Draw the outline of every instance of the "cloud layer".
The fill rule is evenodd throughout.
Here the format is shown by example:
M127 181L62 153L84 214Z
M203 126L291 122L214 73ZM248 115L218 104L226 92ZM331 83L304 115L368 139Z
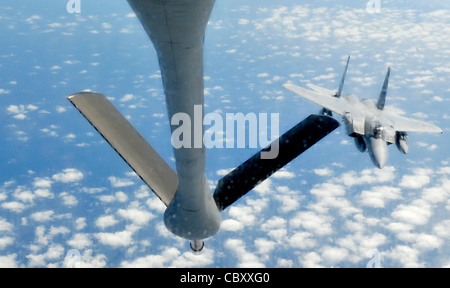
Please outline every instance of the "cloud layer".
M429 2L417 7L400 7L407 4L385 3L380 15L367 14L364 4L324 2L298 5L298 1L230 1L225 5L218 3L208 26L205 48L205 112L280 113L280 133L320 109L284 91L281 85L289 80L301 85L312 83L335 89L347 55L353 56L344 92L357 94L361 98L375 98L379 93L386 66L391 65L393 71L386 109L432 122L444 128L444 134L437 136L411 136L410 153L404 156L391 146L389 164L382 170L373 168L367 154L359 154L341 128L223 212L221 231L213 238L207 240L203 255L192 255L187 242L170 234L164 226L162 217L165 207L160 201L66 101L66 96L77 91L102 91L170 164L174 165L168 122L157 58L142 28L126 3L86 6L80 15L69 15L52 3L46 11L0 3L0 20L8 42L0 54L0 116L2 120L2 156L0 180L0 267L134 267L364 267L378 253L382 267L450 267L449 249L450 233L450 155L448 151L450 115L446 108L450 101L448 84L450 51L448 5L435 9ZM255 152L248 149L208 149L207 173L211 185Z

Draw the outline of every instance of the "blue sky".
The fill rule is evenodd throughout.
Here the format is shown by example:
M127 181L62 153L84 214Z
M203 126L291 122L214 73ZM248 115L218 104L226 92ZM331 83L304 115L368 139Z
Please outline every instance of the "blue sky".
M89 267L364 267L378 250L382 267L450 267L450 200L449 104L450 46L450 4L446 1L381 1L381 14L367 14L365 1L217 1L207 29L205 48L205 112L234 113L279 113L281 133L321 108L283 89L282 84L289 81L301 86L310 83L336 89L348 55L352 56L344 90L361 98L377 99L388 65L392 68L390 87L386 104L393 111L435 124L445 130L442 135L411 134L409 154L405 156L390 145L388 165L381 170L374 167L367 154L361 154L341 127L224 212L221 231L207 242L202 255L192 255L187 242L172 236L161 222L164 206L65 98L72 93L87 90L104 93L155 148L170 165L174 165L167 115L157 61L152 45L126 1L82 0L81 14L67 14L65 1L3 1L0 5L0 124L0 267L65 267L69 261L66 255L73 248L80 252L80 266ZM257 149L208 149L207 174L212 186L228 171L254 154Z

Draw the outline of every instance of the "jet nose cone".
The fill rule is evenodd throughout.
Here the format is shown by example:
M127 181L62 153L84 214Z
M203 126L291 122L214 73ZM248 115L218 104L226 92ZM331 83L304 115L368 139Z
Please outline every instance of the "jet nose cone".
M372 137L370 139L371 149L370 153L372 161L377 168L381 169L385 166L388 157L387 144L384 140L380 139L376 139Z
M381 169L385 166L386 162L386 159L376 159L375 164L379 169Z

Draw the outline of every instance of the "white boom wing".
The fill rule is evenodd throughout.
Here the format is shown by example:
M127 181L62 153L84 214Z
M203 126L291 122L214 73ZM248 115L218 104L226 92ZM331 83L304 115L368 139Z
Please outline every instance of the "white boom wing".
M94 127L103 137L119 154L125 161L129 165L164 203L166 206L170 204L178 187L178 178L175 172L159 155L153 148L129 122L107 99L103 94L83 92L72 95L68 97L70 101Z

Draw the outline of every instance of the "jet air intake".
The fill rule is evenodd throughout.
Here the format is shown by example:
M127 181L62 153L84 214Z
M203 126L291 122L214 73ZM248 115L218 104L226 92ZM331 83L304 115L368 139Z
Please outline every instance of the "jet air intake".
M358 135L354 137L355 144L357 148L360 152L365 152L367 148L367 146L365 142L363 137L359 135Z

